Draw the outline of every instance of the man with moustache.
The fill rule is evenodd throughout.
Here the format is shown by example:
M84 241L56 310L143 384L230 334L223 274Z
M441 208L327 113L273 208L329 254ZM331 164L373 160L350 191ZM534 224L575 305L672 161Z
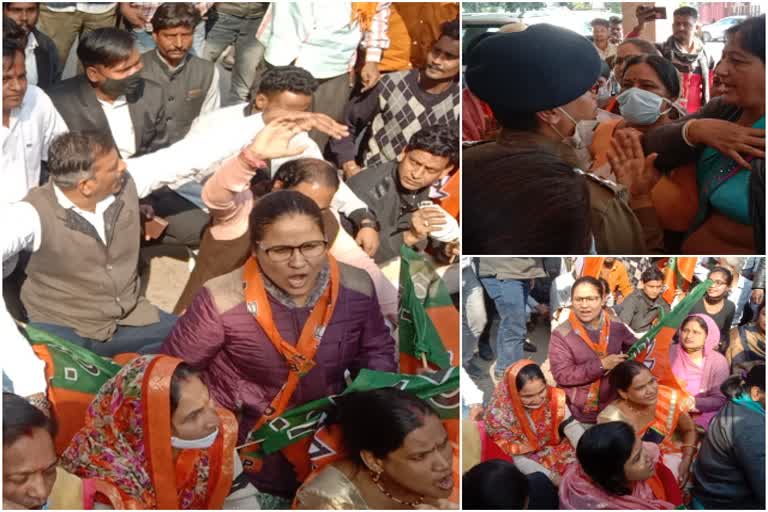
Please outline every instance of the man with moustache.
M376 86L347 105L344 122L349 127L350 135L339 140L331 140L329 145L331 153L348 178L367 168L396 159L406 146L411 136L426 126L436 124L454 124L459 120L460 90L458 83L460 64L459 21L455 20L443 24L440 37L432 46L423 69L388 73L380 79ZM370 126L366 149L359 163L356 158L355 149L357 137Z
M443 210L435 206L420 208L420 203L429 199L429 186L443 178L458 164L458 137L455 129L450 125L442 124L423 128L412 136L407 145L396 160L385 162L367 169L351 178L347 182L351 190L364 202L375 217L373 221L359 222L355 227L362 228L370 222L380 234L380 244L373 259L380 265L399 257L401 244L424 249L431 234L444 229L453 219Z
M549 347L549 358L552 374L558 386L565 390L569 407L574 418L583 423L594 424L600 411L615 398L616 392L610 385L607 373L628 358L624 353L637 340L622 322L613 320L605 314L602 307L603 289L599 281L590 275L575 280L571 290L572 310L569 318L552 332Z
M3 2L3 15L17 23L26 35L24 42L25 63L28 83L46 90L60 80L64 64L60 62L57 49L52 39L43 33L36 27L40 12L39 3ZM4 38L8 34L4 32Z
M661 52L664 57L672 62L681 75L682 94L681 101L688 113L695 113L710 100L714 66L714 59L709 56L702 41L695 34L695 29L698 18L698 12L694 7L685 6L675 10L673 14L673 33L661 47Z

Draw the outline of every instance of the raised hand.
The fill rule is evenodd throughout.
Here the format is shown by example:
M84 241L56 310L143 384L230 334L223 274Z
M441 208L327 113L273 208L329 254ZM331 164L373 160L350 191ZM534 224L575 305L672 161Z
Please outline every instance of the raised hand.
M305 112L291 112L285 111L271 117L265 126L254 138L249 146L249 150L259 158L264 160L294 156L301 154L307 146L291 146L290 142L297 134L315 129L337 139L344 137L348 134L348 128L324 114Z

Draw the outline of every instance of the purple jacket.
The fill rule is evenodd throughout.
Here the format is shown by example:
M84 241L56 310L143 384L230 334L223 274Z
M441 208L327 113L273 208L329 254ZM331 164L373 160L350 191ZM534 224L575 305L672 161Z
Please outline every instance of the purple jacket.
M603 377L604 372L600 366L600 359L572 329L570 324L567 320L552 332L549 345L549 359L552 374L558 386L564 389L571 412L576 420L586 423L596 423L598 413L584 413L583 409L590 386L597 379ZM608 343L608 354L617 354L627 350L637 340L623 323L611 320ZM602 379L599 394L599 411L615 399L616 392L610 385L608 377ZM589 336L596 344L599 340L599 332L588 330Z
M222 406L232 410L239 418L239 442L243 441L286 380L288 372L285 362L254 318L245 308L242 269L208 281L164 342L161 352L178 357L202 372L202 376L215 400ZM364 271L340 263L341 286L335 310L315 357L316 366L301 379L291 400L289 408L332 394L341 393L345 387L344 372L347 368L353 372L362 368L392 372L397 371L395 343L383 319L371 279ZM250 475L259 490L289 497L298 486L291 464L279 453L266 457L262 471ZM312 308L290 308L269 297L275 323L284 340L295 344Z

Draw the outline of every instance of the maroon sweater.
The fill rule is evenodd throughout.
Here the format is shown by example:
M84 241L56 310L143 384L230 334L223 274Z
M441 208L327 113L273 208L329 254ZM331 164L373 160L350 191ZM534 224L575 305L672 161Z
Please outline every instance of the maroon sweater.
M240 416L238 442L243 441L288 377L288 371L285 362L251 314L247 311L243 295L242 268L228 274L208 281L169 335L162 348L163 353L178 357L202 372L202 376L216 402ZM342 391L345 387L344 372L347 368L354 373L361 368L392 372L397 371L395 343L383 319L371 279L364 271L340 263L341 284L336 307L315 357L316 366L301 379L289 404L289 408ZM298 486L291 464L279 453L266 457L261 472L249 475L260 491L291 497ZM284 339L295 344L311 311L308 307L290 308L269 296L275 324Z
M576 420L586 423L596 423L598 413L586 414L583 410L589 389L593 382L603 376L604 372L600 366L600 359L572 329L570 323L566 321L552 332L549 347L549 359L552 374L558 386L564 389L571 412ZM618 354L629 349L636 339L623 323L616 321L611 321L608 343L608 354ZM599 394L599 410L601 410L617 397L615 391L610 385L607 375L601 382ZM599 341L599 331L586 330L595 344Z

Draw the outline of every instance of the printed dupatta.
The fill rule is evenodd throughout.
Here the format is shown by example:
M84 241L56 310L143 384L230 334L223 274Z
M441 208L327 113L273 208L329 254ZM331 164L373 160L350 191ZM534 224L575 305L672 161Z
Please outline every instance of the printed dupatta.
M537 461L549 469L561 472L574 457L573 447L567 442L563 442L559 434L559 427L566 414L566 402L564 390L547 385L547 400L539 409L528 409L524 407L518 393L515 382L518 374L525 367L536 362L527 359L519 361L507 369L503 379L497 386L484 416L484 431L508 456L524 455Z
M216 509L221 507L230 490L233 476L233 460L237 434L237 422L229 411L217 408L220 421L218 438L210 448L182 450L174 463L171 439L170 386L172 374L181 360L167 356L142 356L131 361L101 388L87 411L85 423L62 455L61 464L67 470L81 477L102 479L117 488L127 509Z

